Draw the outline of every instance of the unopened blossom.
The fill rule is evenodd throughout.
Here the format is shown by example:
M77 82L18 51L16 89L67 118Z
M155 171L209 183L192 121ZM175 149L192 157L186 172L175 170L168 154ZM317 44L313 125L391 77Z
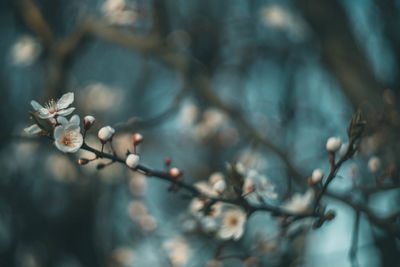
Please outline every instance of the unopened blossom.
M341 139L338 137L329 137L326 144L326 149L330 152L335 152L339 150L341 146Z
M169 171L170 176L171 176L175 178L181 175L182 171L177 168L173 167L175 168L171 168Z
M78 115L73 115L69 121L61 116L59 120L60 125L55 127L54 132L54 138L56 147L63 152L73 153L79 150L83 143L83 137L80 132L80 128L79 126L80 120Z
M98 132L98 137L100 140L100 141L104 143L108 141L112 138L115 133L115 129L110 126L104 126L106 127L102 127Z
M20 38L19 38L12 48L11 55L12 53L12 59L14 64L17 65L23 66L27 66L33 63L36 59L40 53L41 49L41 48L38 42L33 38L29 36L24 36Z
M37 102L33 100L31 102L32 107L37 111L39 112L39 117L42 119L47 119L56 118L59 116L66 116L71 114L75 109L74 107L67 108L73 103L74 99L74 93L70 92L65 94L62 97L56 101L52 99L45 104L44 107Z
M136 145L140 144L143 140L143 136L141 134L137 133L135 133L132 137L133 144Z
M348 151L349 147L349 143L343 143L340 147L339 152L339 156L344 156Z
M83 120L84 128L87 130L91 128L91 127L95 122L95 118L93 116L89 115L88 115L86 116L85 116Z
M238 208L232 208L224 213L223 216L222 226L218 232L218 236L222 239L230 239L239 240L242 236L244 232L244 228L246 220L246 214L242 209Z
M320 183L318 182L322 181L323 177L323 172L319 169L315 169L312 174L311 179L313 183Z
M134 154L129 154L126 159L126 161L125 161L127 166L131 168L136 168L138 166L140 158L138 155Z
M302 213L306 212L309 208L314 198L314 194L313 190L309 189L304 195L298 193L294 194L288 201L284 203L283 208L288 211L295 213Z
M191 249L189 245L186 240L182 237L176 237L178 238L171 239L167 241L163 244L163 248L167 255L172 266L184 266L188 261L191 256Z
M374 156L370 158L368 162L368 170L372 173L374 173L378 171L381 165L381 162L379 158L375 156Z

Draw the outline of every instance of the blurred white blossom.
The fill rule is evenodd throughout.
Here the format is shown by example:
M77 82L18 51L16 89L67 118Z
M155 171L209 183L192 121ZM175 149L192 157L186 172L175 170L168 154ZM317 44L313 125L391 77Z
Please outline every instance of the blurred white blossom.
M218 236L222 239L229 239L233 238L235 240L239 240L242 236L244 232L244 229L246 221L246 213L240 208L236 208L236 207L230 209L223 213L223 218L222 225L218 232Z
M130 266L135 263L136 254L134 250L132 248L128 247L120 246L122 247L118 247L112 251L111 255L111 259L117 264L120 266Z
M12 59L13 64L23 66L27 66L31 64L36 60L39 55L41 51L41 47L39 43L33 38L29 36L23 36L18 39L18 40L13 46L11 51Z
M271 184L266 176L259 174L256 170L252 169L245 174L245 178L242 190L244 195L249 202L258 204L261 200L259 198L263 199L265 198L270 199L277 198L278 195L275 191L275 186Z
M123 102L124 98L124 93L121 89L109 86L102 83L92 83L81 89L79 93L79 102L80 106L85 108L87 112L112 112L117 110Z
M127 2L126 0L107 0L103 3L102 7L102 11L105 17L111 24L122 25L130 25L134 23L138 19L138 15L134 8L130 7Z
M176 267L177 266L184 266L188 261L192 254L190 245L187 242L183 237L177 237L164 242L163 247L163 248L166 253L172 266Z
M381 163L380 159L376 156L374 156L370 158L368 162L368 169L371 173L375 173L376 172L380 169Z
M59 181L66 182L70 182L76 180L77 176L77 171L76 166L72 163L70 159L60 154L51 154L47 157L46 162L46 166L47 168L50 172L53 178Z
M137 172L130 172L129 175L130 175L129 180L129 187L130 191L133 195L137 197L142 196L146 193L147 189L147 180L146 176Z
M312 202L314 198L314 190L310 189L303 194L297 193L293 194L291 198L287 201L284 203L283 208L288 211L295 213L303 213L305 212L309 209Z
M139 221L142 216L147 215L147 207L140 201L134 201L136 200L129 202L128 206L127 207L127 211L130 217L133 221Z

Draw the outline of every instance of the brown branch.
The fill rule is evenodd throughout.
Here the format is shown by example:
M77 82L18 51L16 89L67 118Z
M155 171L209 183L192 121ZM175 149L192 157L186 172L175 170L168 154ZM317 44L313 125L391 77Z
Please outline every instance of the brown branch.
M265 204L252 206L246 201L243 198L239 197L231 199L214 197L207 195L203 193L194 186L186 183L181 180L178 180L173 177L166 171L155 170L141 164L140 164L135 168L131 170L137 171L142 173L149 177L155 177L162 180L166 181L179 187L184 189L190 193L195 197L202 197L210 200L214 202L222 202L235 205L240 206L247 210L249 214L251 214L257 211L267 211L272 213L275 215L279 215L289 217L296 220L308 217L315 217L319 216L315 213L303 213L299 214L288 211L280 207ZM117 162L121 163L125 165L125 160L115 155L104 153L96 149L91 147L84 143L81 148L82 149L91 152L95 154L97 158L106 158L112 160L113 162Z

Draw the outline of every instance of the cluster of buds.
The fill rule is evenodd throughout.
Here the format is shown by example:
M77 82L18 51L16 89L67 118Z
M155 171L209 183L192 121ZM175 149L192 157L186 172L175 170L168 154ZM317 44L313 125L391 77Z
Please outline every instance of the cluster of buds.
M143 142L143 137L141 134L137 133L134 133L132 137L132 142L134 149L134 153L129 153L129 151L125 162L128 167L132 169L135 169L139 164L140 157L139 156L136 152L136 146Z

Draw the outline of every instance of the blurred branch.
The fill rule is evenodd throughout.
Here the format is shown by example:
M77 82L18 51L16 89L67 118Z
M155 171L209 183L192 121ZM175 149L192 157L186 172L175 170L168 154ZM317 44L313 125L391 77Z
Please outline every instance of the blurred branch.
M347 195L341 195L333 193L327 191L325 194L333 199L338 200L346 204L351 207L355 210L364 213L373 224L379 228L393 235L400 237L400 226L393 223L394 219L394 216L398 217L399 213L397 212L390 215L382 218L377 216L370 210L366 207L360 204L356 203L351 200L351 196Z
M304 16L316 34L321 44L321 55L324 62L328 68L337 79L354 108L358 107L362 104L368 103L370 107L376 110L381 109L382 105L381 99L383 90L382 86L377 80L369 62L353 35L347 15L339 1L335 0L330 1L310 0L301 0L298 5L302 11Z
M353 267L357 267L358 265L357 260L358 240L360 224L360 211L356 211L355 213L355 217L353 230L352 237L351 245L349 253L349 257Z

